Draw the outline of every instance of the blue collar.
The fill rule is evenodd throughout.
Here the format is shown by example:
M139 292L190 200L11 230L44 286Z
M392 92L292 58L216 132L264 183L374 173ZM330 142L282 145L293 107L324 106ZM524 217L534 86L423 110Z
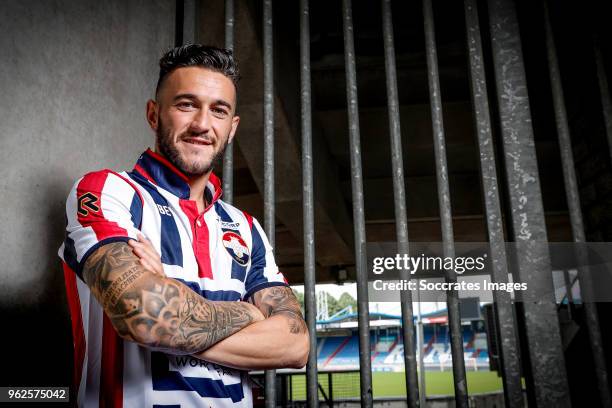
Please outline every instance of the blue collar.
M190 199L190 187L188 183L188 177L178 169L164 157L148 148L139 158L133 170L153 184L162 188L182 199ZM219 199L222 193L220 180L215 174L211 172L205 193L208 203L212 204Z

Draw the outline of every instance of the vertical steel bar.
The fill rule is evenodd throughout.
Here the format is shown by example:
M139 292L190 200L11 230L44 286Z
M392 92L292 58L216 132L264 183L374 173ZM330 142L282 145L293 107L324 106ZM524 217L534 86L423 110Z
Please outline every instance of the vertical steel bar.
M233 51L234 47L234 0L225 0L225 34L224 45L226 49Z
M343 14L343 28L347 99L347 106L350 144L351 178L354 232L355 241L357 291L359 338L361 407L372 407L372 399L371 351L370 347L369 328L368 279L365 262L365 245L366 239L365 230L364 206L359 119L356 68L356 62L354 46L352 11L352 0L342 0Z
M300 0L300 75L302 155L303 209L304 247L304 276L305 298L304 296L306 321L310 335L310 351L306 371L307 400L308 406L313 408L318 406L317 378L317 360L316 313L316 294L315 243L314 220L314 189L312 143L311 67L310 58L310 16L308 0ZM329 381L329 387L330 399L332 394L331 375Z
M611 159L612 157L612 102L610 94L610 90L601 50L598 39L594 34L593 38L597 75L599 84L601 104L602 105L605 128Z
M555 302L549 253L546 245L547 237L531 118L526 79L519 30L514 1L510 0L489 0L489 18L496 85L504 149L504 154L514 235L517 247L517 263L520 280L529 284L529 290L523 293L523 306L529 357L533 383L527 385L533 389L537 407L569 407L570 403L557 311Z
M480 166L486 215L487 227L492 263L492 281L502 283L508 283L508 274L507 257L504 239L501 210L489 107L482 45L476 0L464 0L468 52L469 56L471 94L474 113L474 120L480 156ZM502 361L501 368L504 390L505 406L511 408L523 406L523 396L520 375L520 364L512 302L510 294L505 291L493 291L494 299L497 304L497 316L499 331L502 339L500 356Z
M418 356L419 378L419 404L421 408L426 407L426 392L425 371L423 349L424 351L424 333L421 309L420 289L417 286L417 338Z
M174 41L174 46L177 47L183 45L183 41L184 7L184 0L175 0L175 28L174 32L175 36Z
M275 216L274 167L274 82L273 78L274 74L273 69L273 31L272 0L264 0L263 27L263 63L264 67L263 92L264 150L264 227L272 248L275 244Z
M391 0L381 0L382 12L387 96L389 115L389 126L391 147L392 171L396 225L397 251L401 254L407 254L409 249L408 228L405 191L399 106L392 15ZM415 352L412 295L411 291L401 291L401 300L402 329L403 333L405 373L407 388L408 407L418 407L419 403L417 364ZM411 278L409 271L403 269L400 273L400 279L406 281Z
M197 0L184 0L183 13L183 44L191 44L195 43L196 39L196 4Z
M264 151L264 229L271 245L274 249L275 243L275 209L274 174L274 103L273 62L273 15L272 0L263 0L263 56L264 76L263 91ZM265 377L265 405L272 408L276 406L276 375L275 370L266 370Z
M442 105L440 89L433 12L431 0L423 0L424 23L428 76L429 92L434 140L434 147L439 205L444 257L454 258L455 254L448 173L444 131ZM463 352L463 341L458 293L456 290L447 291L447 305L450 333L451 351L453 366L453 374L456 405L460 407L468 407L468 399L464 357ZM455 271L447 271L445 279L449 282L456 281Z
M550 80L562 163L566 195L569 210L574 242L583 244L586 240L572 150L571 140L557 55L556 47L550 19L550 14L547 2L544 0L545 31ZM593 360L595 368L601 403L605 407L612 407L612 400L609 388L608 375L606 366L599 322L597 314L596 304L587 299L583 303ZM591 278L586 270L579 266L578 271L578 276L581 286L592 286ZM570 300L571 288L568 294L568 301Z
M233 201L233 142L228 144L224 153L223 164L223 175L222 179L223 185L223 200L232 205ZM234 0L225 0L225 48L233 51L234 47Z
M333 388L333 374L334 373L330 372L328 374L328 385L329 389L328 391L330 403L330 407L333 408L334 403Z

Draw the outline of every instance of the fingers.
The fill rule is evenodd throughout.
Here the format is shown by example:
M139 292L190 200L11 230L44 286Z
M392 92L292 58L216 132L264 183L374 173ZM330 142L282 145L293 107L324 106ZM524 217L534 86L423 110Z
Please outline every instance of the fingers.
M147 269L157 274L164 275L163 271L163 267L161 263L158 258L151 257L149 253L140 246L135 245L132 246L134 254L139 257L139 261L141 265Z
M139 261L142 266L152 272L159 275L163 275L163 273L153 264L147 261L146 259L142 258Z
M143 244L145 246L153 251L155 251L155 249L153 245L150 240L143 235L144 234L139 233L138 236L138 242Z
M132 248L135 255L139 257L141 265L152 272L165 277L161 260L159 255L151 243L142 234L138 234L138 241L134 240L127 241Z
M130 240L129 244L135 249L138 248L141 254L143 254L138 256L145 256L149 258L153 261L156 260L160 260L160 256L155 249L150 241L146 239L143 235L139 234L138 237L138 241Z

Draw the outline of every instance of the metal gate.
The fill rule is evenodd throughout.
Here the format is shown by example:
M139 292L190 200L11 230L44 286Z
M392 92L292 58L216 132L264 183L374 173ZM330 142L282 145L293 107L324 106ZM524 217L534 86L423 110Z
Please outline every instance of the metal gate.
M547 241L545 219L519 21L513 0L464 1L463 6L473 120L479 155L486 229L493 260L492 279L497 282L508 282L508 268L504 230L511 231L507 240L526 243ZM524 403L520 370L528 370L527 386L531 402L540 407L562 407L571 405L555 300L552 296L523 303L522 315L528 358L521 363L513 305L509 293L495 292L495 317L501 341L499 353L506 407L521 407ZM368 286L364 252L366 240L356 54L354 41L353 6L351 0L344 0L326 5L341 8L345 66L347 126L349 137L351 194L359 325L361 403L364 407L373 405L368 309ZM318 406L315 311L315 189L313 143L310 30L312 25L309 0L299 0L299 16L291 16L299 25L299 92L303 210L304 274L306 319L311 335L310 357L306 371L308 406ZM406 203L412 193L406 190L398 92L395 43L393 23L402 22L403 16L393 16L391 0L370 1L367 7L380 7L382 30L396 234L398 250L407 254L410 244ZM434 14L431 0L422 0L422 15L436 175L440 224L445 257L454 257L455 251L445 132ZM586 238L560 70L548 6L543 4L542 20L547 52L546 58L563 174L563 181L574 242L585 242ZM263 45L264 223L271 245L275 243L275 105L273 0L262 0L261 36ZM457 291L449 291L447 298L456 406L468 407L468 396ZM424 406L424 399L419 386L411 293L402 293L402 317L408 406ZM553 285L549 255L541 246L523 245L517 257L519 277L544 292ZM612 406L599 322L595 305L587 302L584 306L592 357L595 364L600 399L603 406ZM585 45L593 50L606 134L612 158L612 108L603 57L596 40ZM192 0L178 0L177 5L177 43L196 40L196 8L206 8L208 3ZM234 0L225 0L225 47L233 50L235 29ZM226 201L233 202L232 149L230 144L224 159L223 183ZM266 406L277 406L275 373L266 372ZM499 131L503 155L494 150L495 128ZM507 189L506 206L504 210L502 187ZM402 278L409 279L408 271L403 271ZM446 279L451 281L456 278L448 273Z

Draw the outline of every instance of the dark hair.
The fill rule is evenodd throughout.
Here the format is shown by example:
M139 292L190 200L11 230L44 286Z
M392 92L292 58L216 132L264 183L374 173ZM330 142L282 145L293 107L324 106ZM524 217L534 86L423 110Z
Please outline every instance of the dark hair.
M156 96L165 77L178 68L195 66L205 68L222 74L231 80L236 88L240 78L238 68L231 50L218 48L213 46L209 46L197 44L190 44L174 48L164 54L159 61L160 70L159 77L156 88Z

